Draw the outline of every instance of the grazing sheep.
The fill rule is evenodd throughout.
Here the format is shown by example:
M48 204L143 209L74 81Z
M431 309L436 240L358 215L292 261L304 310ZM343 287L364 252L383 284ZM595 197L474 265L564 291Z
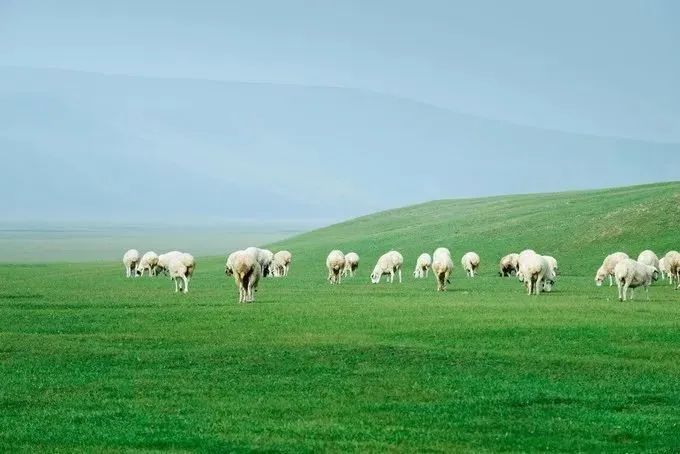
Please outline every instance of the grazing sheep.
M245 249L245 252L251 254L261 266L261 277L267 277L270 273L270 268L273 258L273 253L267 249L263 249L255 247L249 247Z
M181 291L184 293L188 293L188 268L183 262L181 257L174 257L170 259L167 267L168 273L171 279L175 284L175 292Z
M289 270L292 259L292 254L288 251L284 250L278 252L273 255L273 259L271 263L271 272L274 277L284 277L288 275Z
M518 269L516 275L519 281L524 282L524 278L521 274L522 262L536 255L538 255L534 250L530 249L525 249L527 250L524 250L518 254Z
M461 264L466 273L468 277L474 277L476 269L477 269L480 263L480 258L478 254L474 252L468 252L464 254L461 260Z
M500 268L499 273L500 276L503 277L511 276L513 273L517 274L519 267L519 254L515 253L511 253L503 257L500 262L499 267Z
M659 270L661 274L661 279L666 279L667 276L670 280L670 284L673 284L673 280L671 275L670 272L670 268L667 261L665 256L659 259Z
M328 272L328 276L327 280L332 284L340 284L342 271L345 266L345 257L343 253L339 250L334 250L329 253L326 261L326 265Z
M186 267L187 269L187 278L190 280L193 275L194 272L196 267L196 263L194 258L191 254L187 253L182 253L180 260L181 260Z
M629 258L618 262L614 272L617 283L619 299L621 301L626 301L628 289L631 289L630 297L632 300L634 295L632 289L639 287L644 287L649 300L648 289L652 282L658 279L659 272L655 267L637 262Z
M125 267L126 273L126 277L129 278L136 275L136 270L138 265L140 261L140 253L135 249L130 249L124 254L123 259L123 263Z
M244 253L246 251L240 250L228 254L225 265L225 274L229 276L233 276L234 272L233 274L234 261L237 255L241 253Z
M547 262L552 273L556 276L558 271L558 263L556 259L554 257L545 255L543 257Z
M262 272L262 268L260 264L251 252L243 251L237 251L230 256L232 262L228 265L233 275L239 291L239 303L245 303L252 302L256 299L254 294L257 288Z
M418 257L413 275L416 278L427 278L429 275L429 270L432 264L432 257L427 253L423 253Z
M621 261L629 258L629 256L622 252L617 252L607 256L604 260L600 268L597 270L595 280L597 287L601 286L605 278L609 275L610 286L613 286L613 281L614 271L617 264Z
M653 251L649 250L645 250L638 255L637 262L651 266L659 270L659 259L657 255Z
M435 250L432 255L432 260L434 261L437 257L442 256L447 256L451 257L451 253L449 249L445 247L440 247L436 249Z
M137 267L137 276L143 276L145 271L148 270L148 275L153 277L156 273L156 269L158 261L158 256L154 251L149 251L142 256L138 266Z
M437 282L437 291L446 291L447 287L446 287L450 282L449 278L453 270L453 262L447 249L446 251L437 250L434 255L431 267Z
M343 276L347 276L354 277L355 272L358 268L359 264L359 256L356 252L351 252L345 255L345 265L342 272Z
M181 256L182 252L176 251L171 251L166 253L159 255L156 267L156 275L162 273L166 275L168 274L169 265L171 260L174 258Z
M390 276L390 283L393 283L395 273L398 273L399 283L402 283L402 274L401 270L403 263L403 257L399 252L392 250L382 255L378 260L371 275L371 282L375 284L379 283L382 276L389 274Z
M544 275L543 282L543 291L551 292L554 285L555 285L557 273L557 269L558 269L556 260L551 256L542 256L546 263L547 269Z
M670 251L666 254L665 259L666 266L669 271L670 281L673 285L673 278L679 285L676 289L680 288L680 254L676 251Z
M534 294L538 296L543 289L550 291L554 281L554 277L548 263L543 256L534 253L523 256L520 262L520 269L517 275L519 280L524 283L527 289L528 295Z

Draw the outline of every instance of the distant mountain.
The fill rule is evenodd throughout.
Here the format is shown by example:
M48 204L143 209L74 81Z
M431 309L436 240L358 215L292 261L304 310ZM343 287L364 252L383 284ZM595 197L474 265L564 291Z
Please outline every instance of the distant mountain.
M0 148L3 170L0 188L7 195L3 215L6 219L126 219L229 218L267 219L317 218L340 219L389 207L442 198L611 186L676 179L680 162L680 145L587 136L530 128L460 114L412 101L352 89L196 80L157 79L54 70L0 68Z

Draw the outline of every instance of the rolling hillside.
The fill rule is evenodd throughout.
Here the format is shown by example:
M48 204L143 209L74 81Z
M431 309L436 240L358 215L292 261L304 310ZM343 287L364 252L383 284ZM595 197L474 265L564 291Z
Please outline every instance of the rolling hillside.
M402 252L409 267L421 252L430 252L440 245L448 246L457 258L469 250L477 251L483 257L482 274L496 272L497 259L510 252L531 248L558 257L562 273L584 276L593 273L605 255L620 249L636 256L640 251L650 248L660 254L680 247L680 182L647 185L592 191L437 201L378 213L310 232L270 246L274 249L286 248L296 253L295 266L312 268L314 261L322 260L331 249L338 248L346 252L354 250L362 255L364 268L371 266L379 255L392 248Z

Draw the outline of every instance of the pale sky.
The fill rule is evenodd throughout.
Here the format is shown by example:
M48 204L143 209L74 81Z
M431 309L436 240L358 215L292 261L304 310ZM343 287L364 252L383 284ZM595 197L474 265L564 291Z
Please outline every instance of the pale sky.
M170 189L158 180L186 165L184 176L190 187L177 196L182 209L208 217L230 216L229 207L214 211L237 187L234 179L257 168L265 181L257 187L259 202L250 214L243 199L234 208L238 217L331 217L335 219L432 199L591 188L678 179L680 160L680 1L358 1L154 1L0 0L0 148L9 177L0 183L0 190L18 193L4 214L13 218L132 216L151 210L170 213L174 202L164 197L141 197L149 191L143 175L154 180L155 192L165 195ZM26 172L38 172L41 176L26 183ZM194 159L184 160L188 149Z

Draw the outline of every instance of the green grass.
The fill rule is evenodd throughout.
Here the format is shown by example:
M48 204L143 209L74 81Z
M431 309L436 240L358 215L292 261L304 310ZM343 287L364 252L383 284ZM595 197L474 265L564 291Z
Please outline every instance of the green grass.
M201 257L189 295L175 295L167 278L126 280L119 263L27 265L0 265L0 393L0 451L254 450L279 451L508 451L679 452L680 440L680 293L661 281L651 288L649 303L641 291L633 302L618 303L615 288L595 288L592 275L606 253L621 249L635 255L647 246L659 252L678 247L680 184L674 183L593 192L436 202L377 214L303 235L273 246L292 250L294 261L290 277L263 281L254 304L238 305L234 282L223 275L223 257ZM529 298L516 280L496 277L498 257L527 246L557 256L562 272L554 293ZM446 244L458 259L467 249L479 252L483 261L480 277L467 280L458 263L449 293L436 293L434 279L415 281L410 274L417 254ZM324 256L333 248L358 251L362 258L358 277L333 287L325 282ZM407 264L404 284L370 285L368 275L377 256L389 248L401 249Z

